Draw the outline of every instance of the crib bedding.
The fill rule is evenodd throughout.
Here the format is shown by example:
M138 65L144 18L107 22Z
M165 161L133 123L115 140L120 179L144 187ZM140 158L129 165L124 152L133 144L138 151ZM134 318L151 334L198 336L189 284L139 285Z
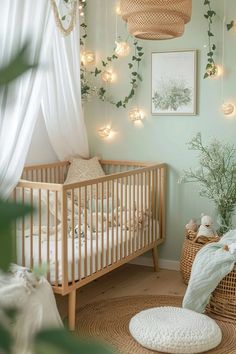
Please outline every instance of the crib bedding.
M142 229L125 230L120 226L108 229L108 231L94 233L87 235L87 241L82 237L75 238L71 237L71 231L68 235L67 241L68 265L68 282L75 281L86 277L112 263L120 260L130 253L130 250L135 251L143 247L144 243L148 244L148 235L152 235L152 226L151 224ZM39 266L39 249L40 248L41 264L48 264L49 279L52 284L56 283L61 284L63 279L62 272L62 263L61 259L62 251L62 242L60 238L56 243L56 236L51 234L48 242L45 238L40 239L42 240L39 248L39 239L38 235L24 236L24 244L25 266L30 267L35 267ZM22 265L22 236L18 232L17 239L17 262ZM159 238L159 223L155 220L153 223L153 228L158 229L156 240ZM29 257L31 253L33 257ZM147 231L150 227L150 232Z

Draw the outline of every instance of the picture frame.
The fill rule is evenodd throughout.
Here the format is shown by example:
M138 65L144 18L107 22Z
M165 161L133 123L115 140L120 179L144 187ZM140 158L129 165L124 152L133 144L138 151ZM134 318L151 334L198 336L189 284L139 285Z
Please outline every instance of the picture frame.
M197 115L197 105L196 100L197 96L196 91L197 87L196 80L197 54L197 50L186 50L184 51L154 52L153 51L151 60L152 76L151 80L152 84L151 93L151 111L152 115Z

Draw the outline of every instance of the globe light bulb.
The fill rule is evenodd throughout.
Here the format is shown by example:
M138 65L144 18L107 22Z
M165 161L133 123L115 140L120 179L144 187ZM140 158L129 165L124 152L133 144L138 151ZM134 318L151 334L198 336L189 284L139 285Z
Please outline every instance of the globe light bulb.
M99 128L98 133L99 135L102 139L109 138L111 134L111 128L109 127L104 127L100 129Z
M104 82L108 83L112 83L114 79L114 74L112 70L105 70L104 72L103 70L101 77Z
M128 116L129 114L129 119L133 122L143 121L144 117L145 119L145 115L144 111L137 107L135 107L129 111Z
M233 114L235 111L235 105L233 103L227 102L225 103L223 103L221 107L221 110L225 116L229 116Z
M120 2L118 2L116 6L116 13L117 15L121 15L121 11Z
M95 53L91 51L84 51L83 53L82 51L81 57L81 61L84 66L91 64L93 64L95 61L95 57L96 59Z
M122 57L128 56L130 52L130 47L128 43L126 42L117 42L116 40L115 44L116 44L115 54L116 52L117 56Z

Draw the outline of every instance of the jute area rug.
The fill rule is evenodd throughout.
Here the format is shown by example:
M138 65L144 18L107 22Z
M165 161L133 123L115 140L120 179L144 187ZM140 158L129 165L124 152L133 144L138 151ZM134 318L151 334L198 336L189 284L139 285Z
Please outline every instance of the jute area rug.
M182 298L174 296L159 296L149 295L145 296L135 296L109 299L89 304L79 309L77 313L77 322L76 331L78 335L101 341L111 346L120 354L159 354L159 352L147 350L139 345L130 335L128 327L130 319L137 313L145 309L160 306L181 306ZM213 354L236 354L236 326L227 322L217 321L223 333L223 338L221 344L216 348L204 353Z

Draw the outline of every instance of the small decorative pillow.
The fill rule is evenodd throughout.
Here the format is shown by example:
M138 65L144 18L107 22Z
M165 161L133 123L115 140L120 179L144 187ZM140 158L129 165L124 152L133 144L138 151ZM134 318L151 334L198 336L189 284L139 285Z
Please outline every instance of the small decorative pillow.
M80 158L74 158L71 160L71 164L68 171L67 177L64 183L64 184L68 184L75 183L83 181L101 177L105 175L105 174L99 162L99 161L98 157L94 157L88 160L87 160Z

